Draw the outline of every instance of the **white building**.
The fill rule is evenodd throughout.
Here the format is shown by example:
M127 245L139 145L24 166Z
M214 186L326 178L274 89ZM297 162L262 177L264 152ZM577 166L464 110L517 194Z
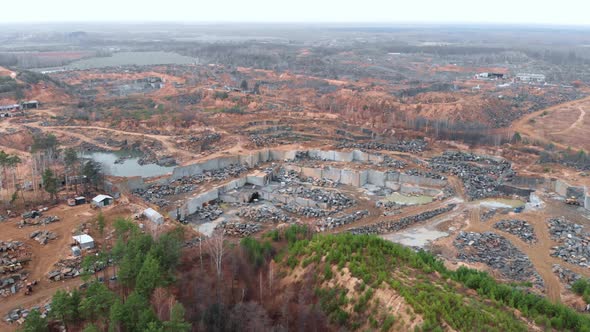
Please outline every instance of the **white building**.
M113 201L113 197L106 195L105 195L102 194L97 196L92 199L92 204L97 207L104 207L112 204L114 200Z
M526 82L532 82L541 83L545 82L546 77L542 74L535 74L521 73L516 75L516 79L519 81Z
M81 234L83 235L77 235L72 237L76 244L83 250L90 249L94 248L94 239L90 236L86 234Z

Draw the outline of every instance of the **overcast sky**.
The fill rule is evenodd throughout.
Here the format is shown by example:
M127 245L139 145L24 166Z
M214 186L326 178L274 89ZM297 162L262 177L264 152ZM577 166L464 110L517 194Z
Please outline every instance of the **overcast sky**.
M574 25L590 25L590 0L391 0L141 0L2 0L0 7L0 22L125 21L237 22L366 22L385 23L408 22L458 23L502 23Z

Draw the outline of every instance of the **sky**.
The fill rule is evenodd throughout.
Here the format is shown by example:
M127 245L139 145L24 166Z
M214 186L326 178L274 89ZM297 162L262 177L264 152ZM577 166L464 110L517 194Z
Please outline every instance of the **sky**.
M590 0L390 0L136 0L3 0L0 6L0 22L70 22L93 21L144 22L165 21L217 23L236 22L257 22L288 23L295 22L320 23L345 22L364 23L486 23L519 24L582 25L590 25Z

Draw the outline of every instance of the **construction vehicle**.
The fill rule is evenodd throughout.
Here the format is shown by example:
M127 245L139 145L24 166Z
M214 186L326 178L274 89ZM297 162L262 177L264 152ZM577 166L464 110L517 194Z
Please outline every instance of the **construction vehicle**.
M27 283L26 286L25 295L31 295L33 291L32 285L31 283Z
M565 203L569 205L580 205L580 203L577 199L576 197L572 196L568 198L566 198Z

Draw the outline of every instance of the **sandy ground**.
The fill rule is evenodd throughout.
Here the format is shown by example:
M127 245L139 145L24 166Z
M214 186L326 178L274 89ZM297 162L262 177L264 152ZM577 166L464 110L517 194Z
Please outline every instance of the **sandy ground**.
M590 97L586 97L578 100L557 105L529 114L517 121L512 125L512 129L533 139L545 142L551 142L557 147L564 149L570 147L575 150L582 149L590 151L590 141L579 138L585 137L590 130L590 120L586 114L590 109Z

